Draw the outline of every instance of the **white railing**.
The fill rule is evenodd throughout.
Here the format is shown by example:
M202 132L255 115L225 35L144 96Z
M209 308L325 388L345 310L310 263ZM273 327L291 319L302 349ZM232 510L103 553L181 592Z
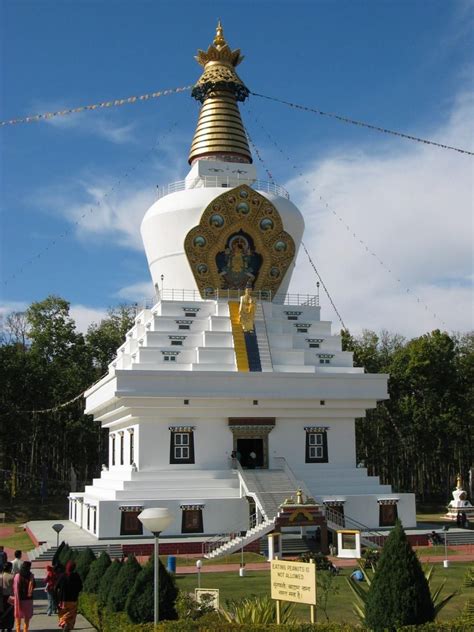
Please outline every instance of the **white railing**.
M137 309L150 309L161 301L202 302L206 300L239 300L244 293L244 290L228 290L216 289L207 292L204 298L198 290L174 289L162 289L153 297L144 299L136 303ZM273 297L271 291L252 291L252 296L259 301L265 301L283 305L316 307L319 306L319 298L317 295L303 294L275 294Z
M191 180L181 180L158 188L158 199L175 192L191 189L200 188L234 188L242 184L246 184L256 190L274 194L280 197L289 198L289 194L283 187L272 182L238 177L215 175L217 176L204 176Z

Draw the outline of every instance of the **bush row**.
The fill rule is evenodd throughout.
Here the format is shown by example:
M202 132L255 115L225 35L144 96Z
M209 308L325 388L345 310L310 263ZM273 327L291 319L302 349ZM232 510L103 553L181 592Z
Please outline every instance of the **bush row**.
M116 613L104 611L100 608L96 595L82 593L79 600L79 607L81 612L99 632L364 632L365 628L357 627L345 624L325 623L315 625L307 623L287 625L270 624L266 625L254 624L237 624L212 621L206 622L204 617L197 621L189 621L185 620L161 622L155 630L152 623L132 624L125 613ZM451 622L447 623L431 623L414 626L406 626L398 629L402 632L467 632L466 624Z

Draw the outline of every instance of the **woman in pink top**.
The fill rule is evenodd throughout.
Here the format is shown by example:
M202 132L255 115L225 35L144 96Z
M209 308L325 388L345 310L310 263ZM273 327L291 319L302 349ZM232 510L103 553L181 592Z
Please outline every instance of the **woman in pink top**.
M14 606L14 614L15 618L16 632L21 632L21 620L24 619L24 625L23 632L29 632L29 622L33 615L33 593L35 586L35 582L34 577L30 570L31 568L31 562L25 561L22 565L19 573L15 575L13 584Z

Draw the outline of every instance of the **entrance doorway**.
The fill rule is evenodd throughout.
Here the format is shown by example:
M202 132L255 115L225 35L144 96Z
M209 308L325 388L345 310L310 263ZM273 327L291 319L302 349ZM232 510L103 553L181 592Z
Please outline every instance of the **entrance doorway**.
M240 463L243 469L254 469L257 467L261 468L264 464L264 458L263 439L256 437L254 438L237 438L236 444L237 452L240 456Z

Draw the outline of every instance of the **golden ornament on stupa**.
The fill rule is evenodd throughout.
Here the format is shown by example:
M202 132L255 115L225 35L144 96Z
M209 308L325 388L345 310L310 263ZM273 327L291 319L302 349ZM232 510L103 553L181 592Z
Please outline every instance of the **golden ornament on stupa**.
M216 35L213 42L206 51L199 50L195 60L204 67L204 71L192 90L192 96L203 104L201 109L188 160L190 164L199 159L214 159L235 162L252 163L252 158L237 102L246 100L250 92L234 69L243 59L239 49L231 50L225 39L221 22L219 20L216 31Z

